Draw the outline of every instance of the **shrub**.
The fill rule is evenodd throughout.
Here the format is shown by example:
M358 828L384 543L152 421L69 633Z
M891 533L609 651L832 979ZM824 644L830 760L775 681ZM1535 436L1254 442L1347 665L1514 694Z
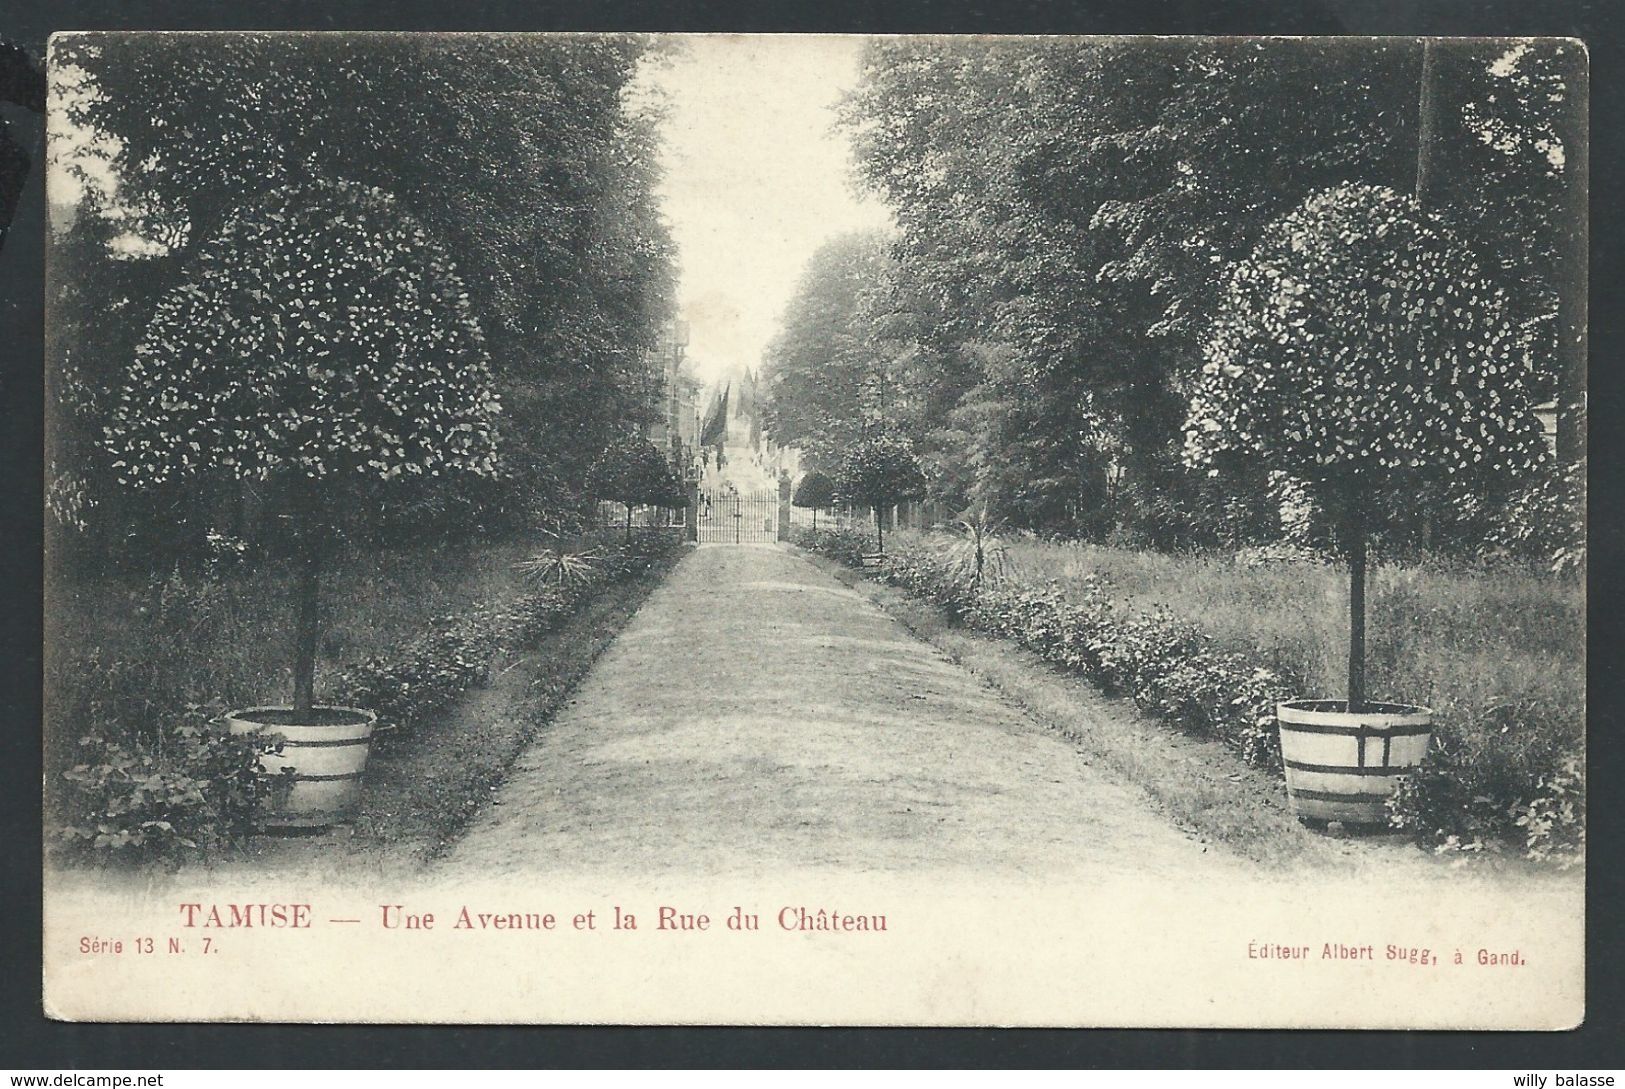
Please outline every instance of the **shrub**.
M861 568L864 555L874 552L867 531L849 527L828 528L814 531L803 527L795 527L792 532L792 541L801 547L824 554L848 566Z
M554 546L535 556L515 564L515 568L528 576L540 587L552 586L561 589L590 581L599 558L593 550L569 551L560 540Z
M1436 728L1428 759L1415 773L1402 780L1389 803L1391 823L1438 853L1497 853L1510 848L1528 858L1568 866L1583 856L1585 845L1585 770L1578 748L1581 739L1546 727L1553 711L1532 702L1492 706L1480 714Z
M593 563L565 582L550 582L506 605L483 605L458 616L435 616L429 628L395 647L342 670L333 683L338 700L376 712L380 730L410 729L445 708L469 688L487 680L494 659L504 649L524 644L555 628L606 585L638 576L682 545L675 532L663 531L637 534L631 542L597 552Z
M1160 607L1130 611L1111 598L1107 582L1092 574L1072 575L1064 589L1055 580L1039 586L1014 577L977 589L932 537L896 534L887 564L872 576L932 602L972 629L1014 641L1063 670L1085 678L1187 733L1220 739L1249 765L1281 773L1275 705L1300 693L1305 680L1284 667L1265 667L1250 654L1222 647L1203 631ZM1443 851L1489 852L1510 849L1532 859L1568 864L1584 853L1585 781L1580 730L1570 707L1553 705L1543 697L1468 708L1440 700L1432 753L1422 768L1402 781L1390 805L1392 823L1423 845ZM833 533L820 533L809 547L844 559L844 543Z
M332 685L337 699L344 704L367 708L378 715L378 729L387 730L410 726L448 705L471 686L486 677L501 634L490 615L478 614L462 618L438 617L431 621L436 627L415 636L386 654L374 656L341 672Z
M161 734L157 744L135 739L115 740L106 729L94 731L81 738L82 761L64 772L66 819L57 840L71 859L107 864L158 865L173 869L188 859L243 842L279 792L288 790L290 773L268 774L260 758L281 749L281 740L274 735L234 736L208 718L204 708L189 707L180 724Z
M1014 567L1005 544L1000 525L988 516L984 510L970 514L954 523L958 536L944 541L943 556L952 577L974 591L985 585L997 586L1014 574Z
M1550 467L1517 493L1492 522L1482 552L1488 558L1508 558L1541 562L1555 574L1578 574L1583 572L1586 557L1585 496L1586 463L1583 459L1559 471Z

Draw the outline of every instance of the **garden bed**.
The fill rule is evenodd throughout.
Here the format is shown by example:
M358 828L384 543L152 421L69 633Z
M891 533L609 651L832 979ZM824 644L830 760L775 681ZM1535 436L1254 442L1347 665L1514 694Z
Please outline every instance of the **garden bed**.
M210 720L227 707L274 703L288 688L284 640L265 637L289 592L289 573L269 565L255 570L177 574L140 588L80 583L55 593L53 619L76 633L74 642L58 641L47 669L52 738L69 740L46 753L52 826L66 831L69 856L174 864L242 847L257 785L240 741L221 742ZM361 705L378 712L383 731L375 742L374 758L387 768L393 753L446 750L445 740L425 741L455 715L455 704L468 690L506 677L545 644L548 661L532 667L539 707L574 681L654 582L643 575L670 562L679 545L673 533L640 534L635 545L603 544L590 574L561 586L538 586L515 567L536 548L516 541L408 549L355 557L335 572L328 598L330 618L318 673L318 700ZM363 817L361 842L388 842L415 834L388 830L392 818L423 827L449 828L442 790L432 786L408 804L384 804L382 820ZM455 742L450 757L507 764L513 744L474 755ZM477 767L439 769L447 782L471 784L487 774Z
M933 602L973 629L1011 639L1068 672L1076 673L1188 733L1221 739L1250 766L1278 772L1280 760L1272 713L1277 699L1336 690L1336 653L1346 614L1338 612L1341 573L1306 560L1250 566L1234 557L1175 557L1077 545L1013 542L1007 549L1009 577L975 592L955 574L939 539L901 532L888 542L889 560L874 576ZM1583 598L1577 584L1514 569L1457 570L1388 566L1373 578L1376 652L1372 661L1373 693L1430 702L1436 713L1436 741L1427 768L1404 783L1393 805L1392 822L1425 845L1453 852L1512 852L1564 862L1579 858L1584 846L1583 680ZM863 535L840 530L803 541L849 565L864 548Z

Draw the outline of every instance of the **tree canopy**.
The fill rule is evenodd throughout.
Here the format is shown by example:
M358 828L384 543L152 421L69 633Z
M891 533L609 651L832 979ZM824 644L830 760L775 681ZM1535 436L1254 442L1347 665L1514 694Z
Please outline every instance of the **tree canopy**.
M1203 466L1224 450L1256 457L1310 486L1329 509L1355 509L1370 523L1381 517L1417 520L1418 490L1434 484L1469 493L1532 474L1546 455L1529 390L1532 367L1528 331L1516 322L1503 292L1474 261L1448 227L1422 210L1413 198L1384 187L1347 185L1317 193L1269 228L1250 258L1237 264L1226 289L1224 314L1214 326L1187 428L1190 459Z
M480 497L496 505L569 504L580 492L590 455L647 409L643 361L670 309L671 244L657 209L656 113L633 87L649 42L633 36L588 35L561 37L369 35L153 34L137 36L58 36L52 59L72 86L67 121L101 137L87 153L102 156L117 184L109 190L88 170L86 200L76 219L103 218L115 223L125 245L122 261L102 247L98 259L138 269L128 321L145 323L157 296L179 282L197 251L246 202L283 187L337 178L386 191L444 247L466 284L472 316L484 332L501 402L502 485ZM88 385L117 386L119 375L91 373L107 365L96 343L105 333L78 340L73 315L64 313L57 359L72 354ZM84 450L62 450L54 458L62 467L84 463Z
M447 258L386 193L349 183L325 183L277 189L226 222L216 235L198 248L183 282L161 301L131 362L105 433L121 483L154 484L211 473L261 481L280 475L348 484L359 476L380 480L461 470L488 476L496 472L495 430L499 412L483 340L463 286Z
M849 450L842 464L837 485L837 493L848 502L879 508L919 495L926 484L923 469L909 441L895 436L877 435L861 441Z
M767 428L777 442L799 447L809 462L833 470L846 447L860 438L868 425L881 417L887 377L886 346L877 331L867 326L862 297L880 286L887 261L887 240L878 233L853 233L824 244L812 256L785 314L782 330L768 347L761 374L768 406Z
M837 495L837 487L835 479L820 470L811 470L805 473L797 485L792 501L794 505L801 508L822 509L835 504Z
M890 429L915 440L937 496L956 506L976 504L1010 525L1083 536L1124 529L1150 540L1202 541L1279 532L1264 516L1269 479L1255 464L1233 464L1220 479L1189 471L1182 459L1184 427L1216 324L1226 320L1234 267L1248 260L1267 231L1311 196L1347 184L1411 191L1426 160L1425 206L1499 296L1505 320L1528 336L1528 386L1538 400L1583 374L1583 258L1574 260L1574 230L1584 224L1583 191L1572 164L1583 147L1583 68L1568 45L1536 42L1433 42L1431 90L1423 95L1424 51L1418 41L956 40L897 38L866 45L859 84L841 106L862 181L890 207L899 229L868 287L845 288L860 303L847 332L868 339L843 351L884 361Z
M842 462L837 480L837 494L848 503L872 508L877 532L877 544L884 549L884 523L887 509L904 500L918 497L923 493L926 482L924 470L909 441L899 436L880 433L865 438L848 450Z
M619 503L629 507L644 505L681 506L686 502L681 486L664 457L654 445L644 440L626 439L613 443L597 456L588 472L587 487L593 498Z

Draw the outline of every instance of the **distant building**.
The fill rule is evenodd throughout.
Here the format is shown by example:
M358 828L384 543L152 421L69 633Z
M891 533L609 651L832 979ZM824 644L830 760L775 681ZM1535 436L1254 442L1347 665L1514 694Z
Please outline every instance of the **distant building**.
M685 361L671 380L668 411L669 448L673 465L682 468L686 476L692 474L698 456L702 398L705 384L694 372L691 363Z
M689 337L688 322L673 320L667 324L649 360L653 402L650 407L650 421L647 431L649 441L666 453L671 464L686 476L692 474L697 457L701 398L705 385L695 374L686 354Z

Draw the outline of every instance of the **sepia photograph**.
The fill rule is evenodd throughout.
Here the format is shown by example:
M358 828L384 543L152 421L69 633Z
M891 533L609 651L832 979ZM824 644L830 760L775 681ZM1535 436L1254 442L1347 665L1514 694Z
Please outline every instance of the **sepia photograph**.
M668 1024L1571 1029L1585 1020L1588 52L1577 39L190 32L62 32L46 55L45 1011L58 1020Z

